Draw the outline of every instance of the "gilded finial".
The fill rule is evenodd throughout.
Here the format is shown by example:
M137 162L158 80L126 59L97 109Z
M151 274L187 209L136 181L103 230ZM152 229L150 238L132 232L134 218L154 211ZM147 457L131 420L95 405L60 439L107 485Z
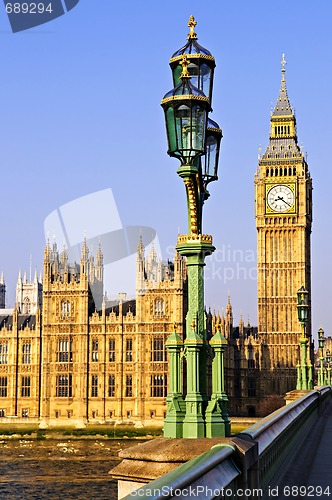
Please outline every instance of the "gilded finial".
M287 63L285 59L285 54L282 54L282 59L281 64L282 68L281 72L282 70L282 79L284 80L285 77L284 76L286 69L285 71L285 66Z
M220 333L221 325L221 324L219 320L218 320L215 325L215 329L216 333L218 330Z
M195 20L194 16L191 15L189 19L188 26L190 29L190 31L188 35L187 39L197 39L197 36L194 30L195 30L195 25L196 27L197 23Z
M182 67L182 72L180 76L180 78L190 78L190 75L187 68L188 68L189 62L186 55L184 53L183 58L180 62L180 64Z

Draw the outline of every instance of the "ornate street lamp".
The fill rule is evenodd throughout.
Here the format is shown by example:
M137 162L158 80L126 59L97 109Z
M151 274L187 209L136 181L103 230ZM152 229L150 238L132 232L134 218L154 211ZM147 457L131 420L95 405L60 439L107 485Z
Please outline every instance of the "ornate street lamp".
M321 326L318 331L318 345L320 353L319 359L320 361L320 367L318 375L318 385L323 387L324 383L324 348L325 340L324 335L324 331Z
M331 354L329 349L328 348L326 352L327 370L327 385L331 386Z
M301 325L301 336L299 339L301 355L301 359L300 370L298 369L297 389L307 390L313 388L312 366L311 363L307 366L307 346L308 340L305 329L309 314L309 292L302 286L297 293L298 303L297 301L298 317L299 321Z
M163 433L167 437L178 437L182 425L182 437L191 438L210 436L224 436L229 433L229 424L225 425L225 404L221 408L220 397L216 397L217 404L210 407L208 420L204 417L208 406L207 387L207 351L206 324L204 298L204 275L205 257L215 250L212 244L212 236L202 234L202 211L204 202L209 196L207 185L212 181L217 180L219 152L222 132L218 124L208 117L211 107L214 69L215 65L214 59L209 52L197 43L197 37L194 31L196 23L192 16L188 24L190 31L187 44L174 54L170 63L175 87L163 97L161 104L164 110L168 143L168 154L180 160L180 166L177 172L184 182L187 196L188 216L188 234L179 235L176 250L185 257L188 271L188 311L186 319L186 331L184 343L187 372L187 394L184 403L176 392L176 398L169 394L167 400L167 411ZM214 359L215 371L223 372L222 356L218 354ZM213 392L220 395L220 388L212 388ZM180 352L173 349L175 357L180 357ZM174 373L170 373L170 379L174 379ZM179 366L174 357L174 365ZM219 354L221 348L217 342Z
M309 311L309 299L308 297L309 293L303 286L297 291L298 301L297 307L298 309L298 318L300 323L305 325L308 319Z

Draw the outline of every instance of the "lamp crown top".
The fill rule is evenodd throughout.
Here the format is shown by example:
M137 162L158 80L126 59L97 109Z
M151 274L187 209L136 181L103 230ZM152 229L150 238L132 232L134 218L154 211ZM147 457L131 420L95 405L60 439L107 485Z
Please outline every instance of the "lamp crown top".
M195 26L197 25L197 21L196 23L194 16L191 15L189 19L188 26L190 29L190 31L187 37L187 39L197 39L197 35L195 32Z
M181 78L190 78L190 75L188 71L189 59L188 61L187 55L184 54L182 60L181 59L180 64L182 67L182 71L180 77Z

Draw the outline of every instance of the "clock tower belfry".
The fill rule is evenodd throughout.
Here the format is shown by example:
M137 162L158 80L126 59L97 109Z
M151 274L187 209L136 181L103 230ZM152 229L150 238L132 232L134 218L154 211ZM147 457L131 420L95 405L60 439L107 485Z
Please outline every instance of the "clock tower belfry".
M310 241L312 218L312 182L305 157L298 145L295 114L290 104L286 87L285 68L286 60L282 56L282 77L279 95L270 119L270 133L269 142L265 152L259 159L259 167L255 177L255 204L258 250L257 262L258 272L258 334L262 342L262 369L269 372L263 377L261 390L263 394L282 394L296 388L296 366L299 360L299 340L301 329L297 313L297 292L302 285L309 291L309 316L307 324L307 335L311 346L310 296L311 286Z

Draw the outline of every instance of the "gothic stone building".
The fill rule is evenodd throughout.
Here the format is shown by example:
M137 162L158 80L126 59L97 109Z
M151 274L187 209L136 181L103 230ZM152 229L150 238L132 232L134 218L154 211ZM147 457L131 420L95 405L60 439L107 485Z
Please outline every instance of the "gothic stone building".
M43 425L83 425L89 423L162 423L166 407L168 364L164 344L175 325L179 332L183 330L185 296L186 270L182 257L176 255L173 263L158 260L154 249L146 259L143 244L140 240L137 257L137 300L127 301L124 293L114 304L102 299L102 307L100 311L95 310L95 304L103 293L103 257L100 247L94 259L90 257L86 241L82 246L80 264L69 265L65 249L59 254L56 244L51 247L47 245L44 256L43 296L42 309L38 298L41 283L35 278L35 298L30 295L32 284L18 279L21 286L17 288L17 304L14 310L0 309L0 417L28 417L36 419ZM26 312L27 297L39 305Z

